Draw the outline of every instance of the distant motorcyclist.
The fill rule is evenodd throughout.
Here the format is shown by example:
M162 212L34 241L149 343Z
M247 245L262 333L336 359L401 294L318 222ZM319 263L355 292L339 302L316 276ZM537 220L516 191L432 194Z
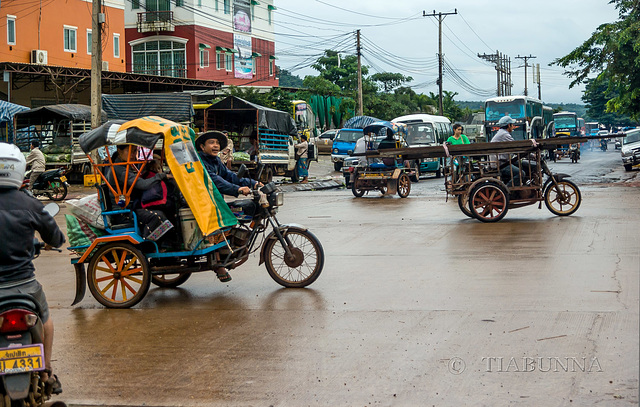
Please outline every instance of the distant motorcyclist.
M17 146L0 142L0 230L3 242L0 246L0 297L17 293L31 294L40 305L42 312L40 316L43 323L44 333L43 341L46 371L42 375L42 379L50 385L54 394L59 394L62 390L59 380L51 372L51 357L53 342L54 326L49 314L49 309L42 287L35 277L35 268L33 264L35 231L39 232L41 238L47 245L44 249L61 246L65 241L65 237L52 217L38 200L19 190L25 174L26 161L24 156Z
M27 167L31 165L31 170L29 186L29 191L32 191L35 183L37 179L46 169L45 163L46 163L44 155L39 148L40 144L38 140L32 140L30 144L31 151L26 159L26 163Z

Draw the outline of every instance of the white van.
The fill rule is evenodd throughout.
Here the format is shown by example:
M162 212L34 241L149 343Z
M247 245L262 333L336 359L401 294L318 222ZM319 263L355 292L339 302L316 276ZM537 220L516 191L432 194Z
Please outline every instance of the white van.
M403 123L407 125L407 133L406 141L410 147L421 147L439 145L443 144L453 133L451 122L447 117L435 115L423 114L413 114L394 118L392 122ZM440 178L442 174L444 163L442 158L424 158L420 160L420 174L430 173L435 173L436 177Z

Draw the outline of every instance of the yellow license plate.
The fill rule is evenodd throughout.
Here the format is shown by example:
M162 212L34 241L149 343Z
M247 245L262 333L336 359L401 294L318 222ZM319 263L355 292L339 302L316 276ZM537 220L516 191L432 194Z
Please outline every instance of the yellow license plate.
M61 182L66 182L67 180L68 179L64 176L61 176L60 178Z
M44 370L45 368L43 360L43 345L40 344L26 346L0 349L0 375Z

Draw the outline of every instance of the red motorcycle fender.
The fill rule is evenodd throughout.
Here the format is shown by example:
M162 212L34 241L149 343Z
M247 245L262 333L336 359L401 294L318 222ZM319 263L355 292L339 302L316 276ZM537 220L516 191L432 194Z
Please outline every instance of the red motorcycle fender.
M74 266L76 277L76 292L74 300L71 306L75 305L80 302L84 298L86 291L87 284L87 280L85 268L85 263L75 263Z
M305 226L298 224L283 224L278 227L278 229L283 236L286 235L289 230L295 230L303 232L308 230ZM266 247L268 241L278 239L273 230L265 239L262 245L260 254L259 265L263 264L265 260L266 256Z

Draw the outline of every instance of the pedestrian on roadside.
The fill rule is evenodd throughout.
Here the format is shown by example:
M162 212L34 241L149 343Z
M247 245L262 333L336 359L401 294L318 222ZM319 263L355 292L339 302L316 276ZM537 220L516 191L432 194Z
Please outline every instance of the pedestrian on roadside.
M463 131L463 126L457 123L452 126L454 127L453 128L454 134L447 139L446 142L453 145L466 144L470 144L470 142L467 136L462 133Z
M299 183L308 183L308 143L306 135L302 134L300 143L294 145L296 152L297 164L296 162L298 177L303 179Z

